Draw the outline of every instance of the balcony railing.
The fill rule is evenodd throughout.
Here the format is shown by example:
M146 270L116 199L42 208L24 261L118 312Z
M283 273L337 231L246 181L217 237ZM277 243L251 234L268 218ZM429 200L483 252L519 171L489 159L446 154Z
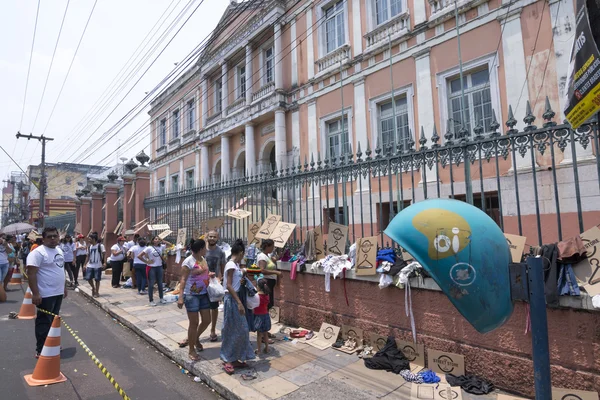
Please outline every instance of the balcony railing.
M350 59L350 45L344 45L339 48L327 54L327 55L316 61L318 73L324 72L324 71L333 66L339 65L339 63Z
M208 125L210 125L215 122L219 119L221 118L221 112L219 111L220 112L215 112L207 118L206 123Z
M433 15L440 12L445 9L445 8L453 5L453 3L449 0L429 0L429 2L431 6L431 14Z
M394 39L408 32L410 26L409 21L409 14L407 10L393 19L378 27L365 35L365 37L367 44L367 50L371 48L376 47L383 44L387 44L390 39Z
M245 106L245 97L241 97L232 103L227 109L227 115L230 115L241 109Z
M260 88L256 93L253 93L252 100L253 102L266 96L274 91L275 87L275 83L274 82L270 82Z

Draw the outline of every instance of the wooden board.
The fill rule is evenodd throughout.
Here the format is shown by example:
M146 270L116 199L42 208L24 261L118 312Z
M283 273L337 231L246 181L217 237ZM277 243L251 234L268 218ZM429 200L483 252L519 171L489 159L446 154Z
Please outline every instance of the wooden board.
M341 328L340 327L325 323L323 323L318 333L311 339L305 342L308 344L320 350L324 350L332 346L336 341L338 337Z
M326 254L329 255L340 255L345 254L345 250L347 239L348 231L348 227L340 224L334 223L330 223L329 226Z
M356 261L355 265L356 269L356 275L376 275L377 238L378 237L367 237L365 238L359 238L357 242L356 251Z
M397 348L402 351L405 356L411 363L424 367L426 366L425 361L425 353L423 344L417 344L410 342L400 340L396 339Z
M255 237L259 239L268 239L275 229L278 223L281 221L282 217L278 215L273 214L269 214L266 219L261 226Z
M450 373L457 376L465 374L465 367L464 356L453 353L440 351L429 349L428 352L428 367L436 373L445 374Z
M288 223L280 221L275 228L271 234L269 239L273 240L276 248L283 248L296 227L296 224Z
M574 266L573 270L579 283L591 297L600 294L600 229L597 227L593 227L580 235L586 249L587 254L587 258Z
M515 263L520 263L522 258L523 252L525 248L526 242L526 237L522 236L514 235L505 233L504 235L508 243L511 254L512 262Z
M170 234L174 232L168 229L158 234L158 238L159 237L163 240L170 235Z

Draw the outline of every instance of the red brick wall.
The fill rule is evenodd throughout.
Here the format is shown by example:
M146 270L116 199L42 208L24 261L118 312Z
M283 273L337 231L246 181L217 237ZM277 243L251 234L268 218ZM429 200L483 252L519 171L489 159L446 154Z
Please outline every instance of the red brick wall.
M533 397L533 364L531 360L531 335L525 335L526 306L523 302L516 304L514 314L505 326L485 335L478 333L456 310L442 292L413 289L412 300L417 333L417 341L429 348L454 352L465 356L467 372L478 375L491 381L500 388ZM292 325L318 330L323 321L338 325L351 324L370 332L411 340L410 323L404 312L404 291L394 287L380 290L374 282L346 280L349 305L345 301L343 280L332 280L330 293L324 292L324 277L310 274L299 274L295 281L290 281L288 272L284 272L278 284L275 296L276 304L280 306L282 321ZM548 317L553 386L600 391L600 313L565 309L548 309Z

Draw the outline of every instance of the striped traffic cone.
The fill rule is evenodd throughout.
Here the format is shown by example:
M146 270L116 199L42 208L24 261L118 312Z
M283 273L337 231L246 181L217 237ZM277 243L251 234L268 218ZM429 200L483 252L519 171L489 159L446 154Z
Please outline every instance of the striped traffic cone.
M19 268L15 265L11 279L9 283L10 284L22 284L22 276Z
M66 381L66 377L60 372L60 354L61 324L59 316L55 316L38 361L32 374L25 375L24 380L31 386L39 386L63 382Z
M22 305L18 314L18 319L32 319L36 318L36 309L32 302L32 290L28 287L25 293L25 297L24 297Z

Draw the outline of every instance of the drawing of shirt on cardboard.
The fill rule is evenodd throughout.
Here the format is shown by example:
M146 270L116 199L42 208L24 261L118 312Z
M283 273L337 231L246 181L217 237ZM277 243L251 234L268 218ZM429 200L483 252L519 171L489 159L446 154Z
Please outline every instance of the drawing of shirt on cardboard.
M345 249L347 238L348 231L348 227L335 223L329 223L329 229L327 247L327 254L336 255L340 255L345 254Z
M324 250L322 231L321 227L319 226L318 226L314 228L315 247L315 251L316 259L319 260L323 259L325 257Z
M269 238L273 240L275 247L279 248L283 248L296 226L296 224L281 222L279 222L271 234Z
M368 237L366 238L361 238L357 241L356 252L356 275L376 275L376 269L377 241L377 237Z
M261 240L257 238L256 237L257 234L260 228L260 224L256 223L254 223L250 225L248 232L248 245L254 244L258 245L259 244Z
M259 239L268 239L275 229L278 223L281 221L282 217L278 215L269 214L257 233L255 237Z

